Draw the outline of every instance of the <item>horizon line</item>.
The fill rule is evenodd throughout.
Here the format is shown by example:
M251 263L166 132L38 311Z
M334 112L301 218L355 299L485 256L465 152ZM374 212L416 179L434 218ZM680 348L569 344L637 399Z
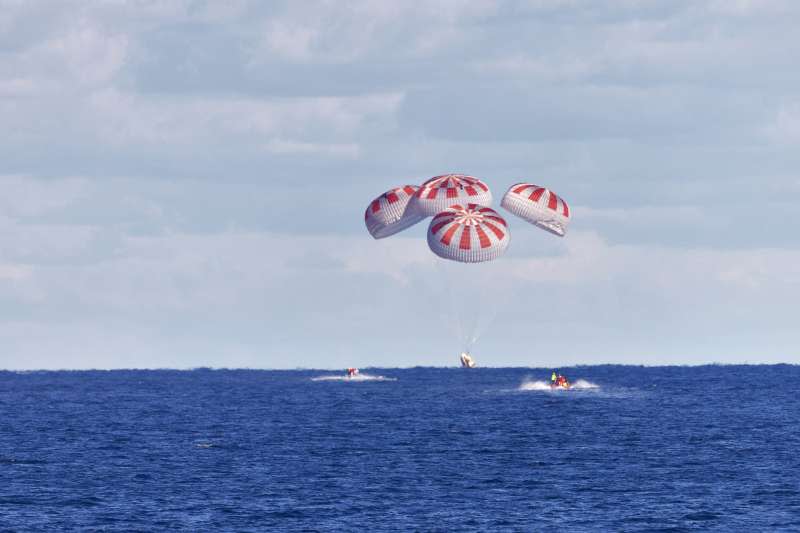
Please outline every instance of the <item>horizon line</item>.
M286 368L209 366L202 365L189 367L122 367L100 368L0 368L0 372L17 373L72 372L154 371L259 371L282 372L301 372L314 371L331 372L344 370L348 367L302 367ZM536 366L495 366L483 365L467 370L493 369L491 370L508 369L548 370L556 368L578 368L614 366L619 367L659 368L716 366L720 367L735 366L800 366L800 362L745 362L738 362L671 363L659 364L635 363L603 363ZM453 365L444 366L426 365L400 366L395 367L370 365L357 368L365 370L371 369L390 370L434 369L456 369L461 370L461 366Z

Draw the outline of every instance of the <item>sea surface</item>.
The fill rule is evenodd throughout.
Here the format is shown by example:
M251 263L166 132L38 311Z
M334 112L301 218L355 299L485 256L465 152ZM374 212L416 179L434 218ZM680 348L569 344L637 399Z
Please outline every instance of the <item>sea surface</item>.
M448 369L366 369L367 378L344 380L341 372L248 370L0 372L0 531L507 531L800 531L800 367L794 365L677 367L592 366L560 369L581 388L553 392L543 385L551 369L508 368Z

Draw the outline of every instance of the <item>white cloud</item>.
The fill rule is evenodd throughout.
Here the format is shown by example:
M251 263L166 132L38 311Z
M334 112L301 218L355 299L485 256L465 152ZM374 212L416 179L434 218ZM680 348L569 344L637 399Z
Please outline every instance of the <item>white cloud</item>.
M11 78L13 79L0 80L0 97L16 97L30 94L34 91L35 87L34 81L28 78Z
M26 60L39 65L47 65L54 70L66 67L69 77L77 81L80 86L92 86L108 84L124 64L128 45L127 36L108 34L89 24L79 23L77 26L31 50Z
M22 48L6 54L4 65L0 67L0 79L6 78L5 82L23 79L27 92L44 89L52 93L66 93L65 96L74 97L77 92L93 87L106 86L112 82L128 58L129 37L122 33L114 33L103 27L102 22L82 17L78 13L72 18L64 18L63 23L43 40L28 43Z
M300 330L317 332L295 340L300 351L323 341L330 327L340 332L366 329L380 334L385 344L403 346L403 328L387 328L387 320L439 321L438 307L449 293L442 288L451 280L450 292L463 292L473 306L484 307L497 303L505 316L529 317L531 300L521 295L538 294L553 320L568 316L580 321L605 301L604 324L632 320L655 341L664 333L647 316L657 316L679 329L704 326L718 332L718 320L728 321L725 327L740 328L777 308L782 310L794 305L792 296L800 287L800 250L729 251L668 249L645 246L609 245L596 234L576 232L568 237L564 256L501 260L483 266L446 264L432 257L423 239L399 237L376 242L366 237L295 236L228 232L211 235L190 235L172 232L156 237L124 237L115 253L88 264L42 266L5 264L0 271L0 291L24 312L28 304L40 309L71 309L71 320L86 324L106 322L115 324L100 342L84 347L84 361L106 360L108 366L126 366L131 330L151 331L166 320L176 330L137 344L140 349L163 354L159 366L185 366L185 359L166 352L184 328L214 330L234 327L245 336L265 342L273 335L299 335ZM500 323L485 334L482 341L488 348L506 338ZM215 338L212 345L217 352L236 352L236 339ZM561 337L561 351L575 358L584 346ZM71 332L55 329L46 336L54 343L71 340ZM540 327L515 332L519 342L530 342ZM371 360L373 364L389 364L397 354L386 353ZM630 317L628 306L644 305L647 310L641 317ZM608 300L608 287L626 287L615 299ZM39 359L42 366L64 366L60 359ZM430 332L436 343L447 342L450 334ZM758 355L757 340L738 348ZM326 364L308 353L303 358L309 366ZM721 313L714 302L725 302L735 314ZM643 358L663 352L655 345ZM47 322L33 321L29 327L40 328ZM310 316L324 320L310 326ZM336 315L325 318L328 309L336 309ZM500 358L496 364L519 362Z
M773 289L800 287L800 250L765 249L743 250L686 249L672 247L611 245L593 232L572 232L565 241L566 253L560 256L528 259L511 259L505 267L512 277L537 283L585 284L616 279L644 287L657 287L665 293L674 294L685 293L689 288L699 290L697 294L729 289Z
M265 144L266 150L272 153L281 154L315 154L354 159L358 158L360 151L360 146L355 143L332 143L328 144L318 143L307 143L276 139L272 139Z
M432 257L425 242L418 238L409 238L401 236L394 236L393 238L374 241L366 238L354 238L342 246L333 248L330 253L342 262L347 272L359 274L379 274L407 286L411 281L410 270L417 269L423 269L429 271L433 268L436 258Z
M765 135L769 140L778 144L795 145L800 144L800 103L796 102L791 102L781 106L778 110L774 118L764 129Z
M50 211L72 204L86 194L88 186L87 180L80 178L64 178L49 180L41 180L19 175L0 175L0 188L5 192L0 197L0 210L4 215L23 216L29 217L43 215Z
M471 68L481 73L514 77L524 76L530 79L553 83L582 80L602 71L604 66L594 58L578 57L557 57L547 56L531 57L519 54L516 54L489 60L483 59L474 63Z
M312 49L314 42L318 37L318 31L312 28L290 23L285 21L270 21L264 31L265 35L264 38L267 49L287 59L294 61L304 61L312 59L313 56Z
M797 13L798 9L797 4L794 2L783 0L711 0L708 5L709 12L750 18L756 16L768 17L781 16Z
M361 130L369 123L386 123L390 128L402 96L398 94L383 94L347 97L317 97L286 99L246 99L144 96L112 89L102 89L76 98L66 110L41 115L37 121L31 121L30 117L38 103L30 102L8 108L3 113L5 123L12 129L11 138L23 144L51 142L57 145L77 143L88 151L101 146L108 146L124 152L146 148L168 154L179 148L203 146L205 151L228 151L226 145L234 141L243 147L267 146L271 151L283 153L306 153L310 150L329 155L353 157L358 155L357 143L339 140L354 141L361 136Z
M31 269L22 265L8 264L0 263L0 280L20 281L29 278L31 274Z
M369 57L379 58L385 54L413 57L424 57L470 41L469 31L464 27L470 21L497 12L497 3L493 1L467 2L451 1L428 4L408 4L367 0L351 2L318 2L299 4L289 3L287 9L262 24L262 50L255 49L252 59L255 64L268 61L276 54L287 61L304 63L315 61L338 64L354 62Z

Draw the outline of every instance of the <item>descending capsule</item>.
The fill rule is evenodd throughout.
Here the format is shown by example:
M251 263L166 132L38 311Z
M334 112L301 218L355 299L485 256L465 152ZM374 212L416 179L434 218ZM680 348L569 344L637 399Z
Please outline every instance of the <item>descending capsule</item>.
M376 198L370 203L365 212L365 224L370 234L376 239L385 238L406 229L424 219L425 217L409 207L409 202L419 187L406 185L388 191Z
M461 174L448 174L431 178L422 184L412 200L412 205L415 211L426 217L434 215L443 211L452 205L458 204L463 205L470 203L486 206L491 205L492 196L488 186L478 178Z
M523 219L545 230L561 237L565 235L570 218L570 209L564 200L548 189L540 186L528 183L518 183L509 188L501 202L502 207Z
M466 205L454 205L435 215L430 223L427 234L427 239L430 249L437 255L443 258L456 261L470 263L489 261L497 258L505 252L510 239L506 222L494 209L471 203Z

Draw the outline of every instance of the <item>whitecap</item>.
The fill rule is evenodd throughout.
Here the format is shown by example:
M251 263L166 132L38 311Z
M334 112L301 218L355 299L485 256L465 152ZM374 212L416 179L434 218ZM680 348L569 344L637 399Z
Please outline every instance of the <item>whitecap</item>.
M362 373L353 376L339 375L329 375L319 376L311 378L312 381L330 381L353 382L376 381L396 381L396 378L391 378L380 375L373 375Z
M570 389L565 389L560 387L552 388L549 382L541 380L533 380L525 379L520 385L517 390L522 391L536 391L557 392L575 390L599 389L599 385L583 379L579 379L572 383Z

